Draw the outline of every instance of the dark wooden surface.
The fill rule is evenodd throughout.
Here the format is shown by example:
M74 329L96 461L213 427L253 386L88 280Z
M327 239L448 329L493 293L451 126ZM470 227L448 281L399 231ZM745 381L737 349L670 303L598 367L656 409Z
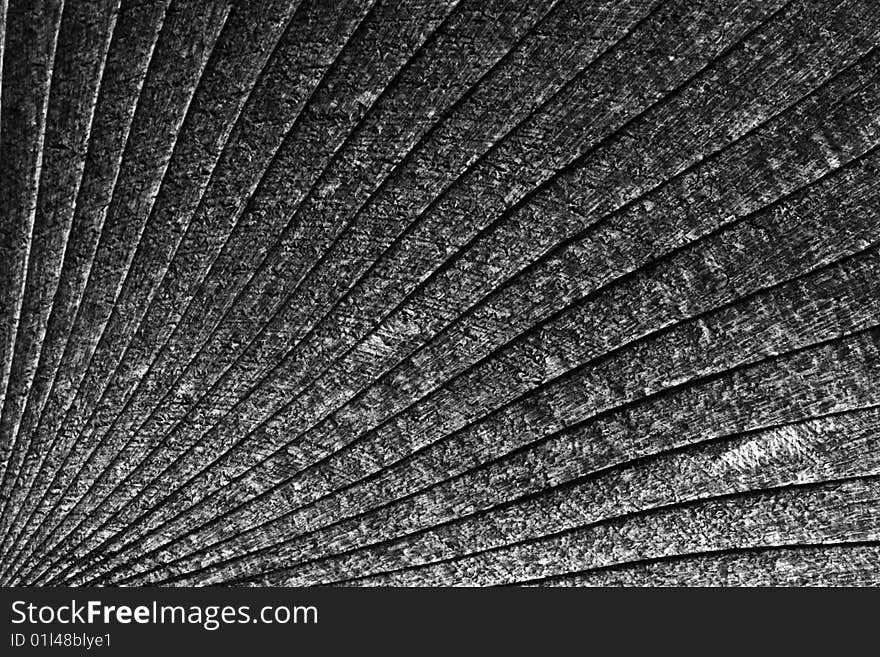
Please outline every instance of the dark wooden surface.
M332 0L0 0L0 336L0 582L25 584L316 584L777 585L880 584L880 14L876 0Z

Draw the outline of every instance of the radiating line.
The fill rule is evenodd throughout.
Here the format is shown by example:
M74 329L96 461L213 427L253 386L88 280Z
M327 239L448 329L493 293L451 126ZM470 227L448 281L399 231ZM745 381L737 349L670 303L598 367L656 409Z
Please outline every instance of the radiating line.
M5 40L7 5L7 0L0 0L0 119L2 119L2 104L3 72L4 62ZM3 156L2 149L2 121L0 121L0 160ZM5 395L0 395L0 411L2 411L5 399ZM6 464L2 464L4 468Z
M110 492L112 493L109 493L105 499L105 500L109 498L110 496L114 494L116 490L119 490L117 489L125 483L126 482L120 482L122 483L118 484L116 488L115 487L113 491ZM538 110L534 110L533 113L537 111ZM593 63L592 61L590 65ZM549 99L547 102L549 103ZM110 520L109 518L108 521ZM594 61L596 61L595 59ZM558 91L557 93L559 93ZM462 175L464 175L463 173ZM603 54L604 54L604 53L603 52ZM546 103L545 102L545 104L546 104ZM528 118L528 117L527 116L527 118ZM525 119L524 118L524 120L525 120ZM509 133L508 132L508 134L509 134ZM505 134L505 136L506 136L506 135ZM454 184L454 183L453 182L453 184ZM283 307L283 306L282 305L282 307ZM135 471L136 471L136 470L135 469ZM133 472L134 472L134 471L133 470ZM99 527L99 529L100 529L100 528ZM75 530L74 529L74 531L75 531ZM90 535L91 535L91 534L90 533ZM87 539L86 538L86 540L87 540Z
M714 446L779 429L804 425L826 418L865 414L880 408L879 403L870 405L801 418L790 421L766 424L689 443L643 455L627 458L609 465L599 467L585 474L549 485L544 488L491 504L474 512L452 518L370 543L286 565L285 569L290 570L317 563L396 543L446 527L488 516L494 513L582 486L605 475L653 463L679 454L710 449ZM382 507L369 510L296 537L300 539L331 527L375 514L378 510L387 508L484 469L490 465L496 465L513 454L509 453L502 457L469 469L459 475L446 479L416 493L393 501ZM169 561L154 565L148 569L115 581L118 585L126 585L227 542L223 540L203 546L195 551ZM128 566L128 561L88 581L93 583L114 581L111 576ZM163 549L160 547L138 555L138 561L146 559ZM181 578L194 576L200 569L179 574ZM215 567L211 565L203 566L202 570L207 571ZM163 579L153 583L161 584L171 581Z
M771 16L765 19L764 20L763 22L758 25L754 27L753 27L751 31L747 31L744 36L743 39L747 38L748 35L753 31L758 29L762 25L770 20L772 17L773 16L780 12L785 7L781 7L775 11ZM716 60L720 58L730 50L734 48L738 45L739 42L735 42L737 43L732 44L716 56ZM692 77L695 77L700 74L700 73L711 65L712 61L716 61L714 60L713 60L708 64L696 74ZM682 87L677 87L676 90L673 91L671 95L673 95ZM189 451L184 454L184 457L190 451L195 447L191 447ZM635 27L632 27L629 33L633 33L631 32L635 30ZM682 86L685 86L690 80L689 78L689 80L685 82ZM159 474L160 478L164 473L165 471L163 471L164 472ZM615 43L610 48L609 46L609 50L614 47ZM623 39L617 42L617 43L621 43L619 42L624 40ZM565 170L566 169L561 169L560 172ZM270 417L267 421L271 420L272 418ZM646 15L646 17L641 20L645 20L647 17ZM102 526L106 525L106 522L102 525ZM591 64L596 62L598 59L593 62ZM125 506L130 506L130 503ZM388 247L391 248L393 248L393 244L392 247ZM284 409L282 408L281 410L283 411ZM166 468L166 471L167 471L168 468ZM100 530L100 527L97 529ZM269 376L271 376L271 372L270 374ZM156 479L152 480L155 481ZM787 6L787 5L788 4L784 5ZM267 379L268 377L268 376L266 377ZM607 50L606 53L608 52ZM605 54L604 52L603 55ZM277 365L276 368L277 370Z
M880 481L880 474L850 476L805 483L792 483L729 493L679 501L640 510L627 512L611 517L539 536L527 538L502 545L473 552L465 556L458 555L425 564L403 567L379 574L384 575L415 571L439 565L472 558L478 556L497 553L514 548L537 544L566 536L574 535L582 531L602 526L623 525L634 519L645 518L684 509L704 507L712 503L744 499L755 499L768 494L776 494L797 491L819 490L837 485L861 482L869 484ZM242 585L247 579L237 580L233 579L224 583ZM370 575L355 579L361 580L374 575Z
M635 570L640 567L658 564L677 563L724 556L728 556L793 552L807 552L833 549L852 550L862 547L880 547L880 541L872 540L860 541L834 541L814 543L787 543L762 546L747 546L723 549L691 552L618 562L609 565L596 567L545 577L512 582L501 586L535 585L563 581L583 575L587 576L607 572Z
M491 354L481 359L476 363L446 382L456 379L473 370L478 365L482 364L492 356L499 352L501 348L508 345L515 340L519 340L524 336L532 333L536 330L546 325L550 321L544 320L516 336L500 347L493 350ZM312 429L323 421L327 416L326 416L306 429L300 432L292 439L279 448L270 456L264 459L254 466L250 467L240 475L234 477L230 483L231 484L239 480L254 469L274 456L280 453L295 441L300 439ZM419 402L431 396L437 389L425 395L417 400L401 411L398 412L383 422L380 426L384 426L400 415L414 406ZM554 312L552 318L553 320L557 319L560 315L581 303L585 302L585 298L579 298L576 302L569 304L562 308ZM610 213L605 217L616 214L625 207L629 207L634 203L635 203L645 195L642 195L616 211ZM456 324L465 315L463 314L457 319L436 335L438 336L450 327ZM727 148L727 145L720 150L701 161L704 163L710 158L716 155ZM666 181L666 183L684 174L693 167L689 167L687 170L680 173ZM469 310L482 305L482 302L491 295L487 295L485 298L473 306ZM337 412L346 406L342 405L328 415L331 415ZM651 191L666 184L665 182L646 192L647 195ZM607 285L617 283L619 279L617 279L608 282ZM421 350L421 349L430 345L430 342L416 350L417 351ZM381 375L384 376L395 368L391 368ZM646 263L645 267L654 264L653 260L652 262ZM590 230L594 229L598 223L590 226ZM557 253L557 248L554 246L553 252ZM413 352L405 358L409 358ZM375 428L370 431L374 431L377 429ZM509 279L509 282L514 279ZM699 162L694 165L695 167ZM685 245L689 247L691 245ZM637 272L641 270L636 270ZM516 276L519 276L521 273Z
M862 0L823 3L659 0L580 6L576 0L542 0L528 7L506 0L441 0L420 12L389 0L347 0L335 13L318 0L265 0L249 14L233 0L206 9L191 0L97 0L81 8L60 0L0 2L0 129L10 176L6 326L0 382L0 585L340 585L767 584L870 583L870 559L880 553L880 525L871 505L880 494L880 463L872 451L880 421L880 398L869 384L880 375L880 298L870 285L880 263L880 226L872 213L880 152L880 97L871 77L880 63L879 21ZM26 51L9 61L8 35ZM81 31L101 41L74 44Z
M65 5L64 0L56 0L45 3L49 5L58 5L53 22L45 78L45 92L36 120L36 157L31 174L33 190L33 202L29 198L27 202L32 208L26 209L27 234L22 262L23 273L20 284L15 292L13 306L9 317L10 325L4 329L12 339L7 349L8 354L3 354L2 367L0 374L0 413L6 410L6 400L15 352L16 342L20 324L20 313L30 265L30 256L37 206L39 197L47 116L51 93L57 43ZM21 449L14 433L10 438L9 459L2 464L3 470L0 480L0 491L6 490L10 467L15 467L13 483L0 509L0 533L4 533L7 527L6 518L6 510L8 502L13 496L15 485L25 461L19 466L13 466L13 455ZM27 66L39 66L38 62L28 61ZM0 558L5 554L0 543ZM46 11L46 7L41 7L41 13ZM27 11L23 7L19 11ZM4 308L3 315L8 312ZM32 162L28 159L29 167Z
M130 118L125 125L125 135L122 145L118 150L119 159L113 171L107 195L109 199L107 205L112 201L121 168L124 161L124 155L127 149L130 133L141 91L150 67L154 50L162 29L170 0L163 0L161 7L161 15L157 16L152 38L149 43L149 51L146 55L146 63L143 69L143 73L137 84L137 89L131 103ZM95 246L91 253L82 276L82 283L76 304L77 308L81 302L96 254L106 215L106 210L100 214L100 220L96 230L96 234L92 242ZM32 433L36 434L42 426L42 412L51 400L58 374L63 365L63 359L59 359L50 377L49 388L42 406L36 413ZM74 317L70 318L65 335L58 337L64 345L60 351L66 352L69 339L74 327ZM83 189L79 190L74 207L74 224L72 228L81 228L76 223L77 217L81 216L80 212ZM54 299L53 304L53 311L47 326L47 332L57 324L55 320L62 321L55 313L56 307ZM42 369L43 359L47 352L43 351L38 366L38 372ZM30 409L30 398L23 415L27 416ZM62 266L62 273L67 267L67 254L65 254L65 260ZM92 143L90 141L87 163L91 154Z
M115 191L116 183L122 163L130 134L131 120L126 125L126 132L123 145L119 152L119 161L112 175L113 179L110 183L110 196ZM167 2L162 8L162 13L157 18L158 23L154 32L155 36L151 39L150 46L150 50L147 56L148 61L152 61L152 53L164 20L167 7ZM49 391L46 396L46 405L51 398L58 372L61 370L63 361L59 360L57 365L54 369L49 387ZM74 207L74 223L79 213L80 203L82 197L82 189L79 190ZM37 413L37 417L32 431L35 435L42 425L42 408ZM61 340L66 346L73 328L73 321L72 319L66 333L66 337L61 336ZM58 318L55 312L54 299L53 302L53 312L50 316L49 324L47 326L47 331L56 324L52 321ZM145 78L148 65L144 67L144 74L138 83L136 95L139 96ZM95 252L91 255L92 260L88 261L85 276L87 278L94 258ZM40 362L38 364L38 372L42 367L43 357L48 353L44 351L41 354ZM98 227L98 234L102 229L104 216L102 213L100 225ZM24 416L27 415L29 408L29 403L25 408ZM62 272L68 263L65 256L65 261L62 267ZM5 505L4 510L0 513L5 519ZM131 115L133 120L135 111L133 108ZM136 107L137 101L137 97L133 102ZM81 288L85 291L85 282ZM95 237L96 244L99 237Z
M69 208L56 208L55 213L64 212L68 214L63 236L60 242L60 253L57 258L57 271L49 282L51 289L50 297L43 313L44 318L35 329L32 325L29 329L37 334L34 340L34 353L30 356L31 369L27 365L23 366L26 383L21 384L26 388L21 404L20 410L16 410L17 415L9 429L11 436L17 436L26 409L31 400L33 382L42 361L42 354L49 322L54 310L54 306L63 273L63 266L66 258L68 242L73 226L76 203L86 167L91 131L94 119L94 113L101 90L108 51L113 38L121 0L114 0L114 5L110 10L111 15L106 21L105 38L101 53L98 58L94 90L87 102L85 110L86 116L82 139L84 151L81 160L82 165L72 184ZM1 424L7 409L4 407L0 419ZM33 273L33 268L29 268L28 277ZM43 194L43 184L39 192ZM38 199L37 209L41 207Z
M133 394L129 399L129 403L128 401L122 411L123 413L128 406L128 405L135 397ZM363 121L366 117L366 113L365 116L359 121L357 123L355 127L356 128L360 126ZM151 369L155 364L157 362L156 359L154 359L149 367ZM160 400L160 404L156 406L154 410L159 410L161 407L161 402ZM347 143L348 138L351 134L351 132L349 132L349 134L345 139L343 142L343 145L346 141ZM116 462L115 459L107 466L109 468ZM164 346L163 344L163 348L169 344L170 342L170 338L168 342L167 340ZM98 411L97 410L98 406L96 406L94 412L93 410L92 416L94 416L94 413ZM448 15L446 19L444 19L444 22L449 19L449 16ZM434 34L432 33L429 38L433 38ZM196 296L192 297L191 297L190 301L192 301L195 297ZM117 419L121 416L121 412L118 416L117 414ZM52 509L57 508L58 501L56 504L54 508ZM147 377L142 377L141 379L142 381ZM93 487L91 487L90 486L89 491L92 490ZM316 177L316 183L314 184L317 184L318 179ZM63 521L64 517L59 520ZM379 98L378 99L377 97L376 102L378 102ZM166 395L170 394L170 390ZM113 427L114 426L111 426L111 431ZM302 112L300 112L300 115L302 115ZM305 106L305 104L303 107L304 110ZM61 497L60 499L59 497L59 503L60 501ZM149 416L152 417L152 414ZM316 85L316 89L318 88ZM115 427L115 423L114 421L114 425ZM123 450L125 449L123 446ZM60 525L60 521L58 524ZM134 436L133 434L132 439ZM87 493L85 494L88 494L88 490ZM396 75L395 78L396 80ZM280 147L279 150L280 152ZM268 172L268 167L267 170ZM164 396L163 399L164 401ZM88 424L87 422L86 425ZM84 467L85 463L83 466Z
M603 409L592 415L505 453L491 458L456 475L448 477L390 501L385 501L379 506L344 517L286 540L298 540L322 530L356 519L365 517L379 510L474 473L505 461L516 455L533 450L555 438L573 433L577 429L618 412L622 409L635 406L664 397L671 391L694 388L708 380L724 379L733 370L758 366L764 360L758 360L698 377L656 392ZM647 334L639 339L633 340L588 361L584 366L601 361L636 344L653 342L659 335L667 334L684 325L694 323L704 317L721 312L813 276L819 271L834 269L838 265L870 250L876 250L878 243L869 248L808 272L754 292ZM327 493L276 518L265 521L233 536L222 539L199 549L195 554L216 546L232 542L239 536L286 518L291 518L302 509L310 507L343 491L352 489L362 482L378 478L385 470L411 458L411 455L368 476ZM194 532L223 520L232 510L156 548L137 556L138 559L151 555ZM436 444L465 429L463 428L438 440ZM794 353L796 349L773 358L779 358ZM252 554L260 553L272 547L255 550Z
M439 29L440 25L439 23L438 26L434 30ZM391 79L396 79L397 76L396 75ZM360 121L356 124L359 125L360 125ZM105 499L109 498L109 494ZM339 59L338 55L337 57L337 61ZM107 466L109 467L113 466L111 462L111 466ZM416 55L415 54L414 52L412 56ZM73 528L75 529L71 531L75 531L76 528ZM115 488L113 492L115 492L116 489ZM328 75L329 73L329 68L328 70ZM346 141L347 139L349 137L346 137ZM340 54L341 56L341 52L340 50ZM430 36L433 36L433 32L432 35ZM448 20L448 15L447 18ZM444 21L446 20L445 18ZM112 491L111 494L112 496ZM326 78L326 75L325 76ZM317 87L316 88L317 90ZM378 98L377 99L378 101ZM118 486L117 487L118 489Z
M253 84L241 102L238 109L235 113L231 126L226 136L227 141L236 126L244 108L247 104L255 87L262 78L264 72L271 57L275 52L282 41L282 37L280 36L275 45L259 70ZM198 200L191 216L195 216L198 211L202 206L204 195L214 177L216 166L226 151L227 142L225 139L223 148L219 152L211 168L211 171L205 184L202 188ZM33 506L32 512L23 521L22 527L26 527L38 511L46 496L55 485L57 478L60 473L66 466L66 459L61 468L56 472L48 486L45 487L41 498L37 504ZM120 365L123 361L135 336L133 332L132 338L110 375L106 381L107 384L115 379ZM84 424L82 428L86 428L94 417L103 401L109 385L105 385L105 389L101 396L95 405L93 410L88 419ZM64 497L69 489L72 481L76 480L85 465L89 460L87 459L73 478L55 504L49 512L50 516L57 508L57 506ZM162 283L170 266L166 265L156 285L148 307L144 314L144 318L152 306L152 299L155 298L155 292ZM67 458L72 454L80 440L81 432L73 442L73 446ZM286 19L285 25L289 24L297 5L294 5ZM178 242L178 246L185 236L191 222L187 221L187 228ZM26 536L21 548L26 547L31 538ZM156 206L154 205L150 213L147 223L152 219ZM128 282L127 275L121 289L125 288ZM175 247L171 256L172 260L176 254L177 247ZM140 243L135 253L134 259L140 251ZM97 449L98 445L95 445L89 456ZM42 525L34 529L36 531L44 527ZM105 338L103 333L99 344ZM282 34L287 28L281 28ZM113 320L112 314L108 324ZM113 314L116 315L116 309L114 308ZM211 59L216 54L212 52ZM161 194L161 188L157 197ZM209 62L206 68L210 65L210 57Z
M692 248L694 244L707 240L763 212L769 207L775 207L787 197L783 196L764 207L756 210L750 214L722 226L695 241L682 246L658 258L643 265L624 276L609 282L589 295L585 299L571 304L573 306L596 297L610 285L619 283L630 279L648 267L673 257L684 250ZM572 375L573 372L580 371L598 361L604 360L609 356L636 343L652 338L659 333L663 333L681 324L718 310L719 309L711 309L692 318L688 318L668 327L650 333L642 339L627 343L613 350L597 356L573 369L559 375L558 379ZM504 405L497 408L485 416L475 419L451 434L440 438L430 445L439 443L445 440L450 436L466 430L476 424L484 421L506 407L514 404L551 385L556 379L552 379L531 390L527 391L517 398L510 400ZM244 503L240 504L227 513L231 513L261 498L282 487L301 474L324 463L336 454L335 452L303 469L281 482L273 486L269 489ZM831 171L824 176L792 192L787 196L794 196L801 193L807 188L818 183L825 178L834 176L838 172L851 166L855 162L868 155L866 153L842 167ZM319 500L329 496L334 493L348 488L355 484L348 484L303 506L310 506ZM760 290L753 295L747 295L744 299L779 287L789 281L784 282ZM797 277L793 280L798 280L813 273L808 271L807 273ZM566 307L554 314L554 318L566 311ZM739 301L735 301L720 307L734 306ZM215 518L203 524L210 525L217 521ZM188 509L174 516L172 520L187 512ZM382 471L396 464L392 464L381 468L378 472ZM520 339L518 337L510 340L506 345ZM833 266L836 262L819 268L820 269ZM234 479L228 485L233 484L238 480ZM302 506L286 514L295 512ZM418 450L415 455L424 450ZM185 482L183 486L190 482ZM363 479L369 479L369 476ZM227 514L224 513L221 518ZM427 449L429 446L422 449Z
M54 434L50 440L49 448L42 452L42 457L39 465L35 471L34 476L29 485L26 493L23 499L23 504L26 504L35 483L46 462L46 457L53 452L59 438L63 433L59 431ZM75 399L79 397L78 390L74 395L63 414L62 424L64 424L69 416L70 411L74 406ZM210 49L205 54L201 65L196 73L196 79L198 80L210 54ZM2 544L5 552L12 548L12 545L9 545L9 539L13 532L9 532L4 538ZM219 33L225 21L226 16L228 16L231 4L229 4L220 23L216 28L217 31L215 35ZM77 311L76 318L73 323L74 327L81 325L82 309L81 305ZM185 101L185 106L183 109L183 116L185 117L189 111L189 101L193 98L191 93ZM91 364L91 357L90 355L84 365L83 370L83 379ZM88 283L87 281L85 290L87 293L89 289L89 285L92 281L91 275L92 271L90 270ZM159 179L163 178L168 168L168 162L166 162ZM143 232L143 225L137 234L136 243L138 243ZM17 476L11 488L15 489L18 483L18 475ZM125 268L127 272L131 263L130 258ZM113 305L115 305L118 294L118 287L117 290L117 294L114 296ZM110 201L112 206L115 207L114 203L115 199L115 188L114 190L114 199ZM16 511L15 518L23 507L20 506ZM174 138L175 140L179 134L179 125ZM30 442L29 451L33 448L33 441ZM68 341L65 353L70 346L70 342ZM211 48L216 41L216 38L211 42ZM174 145L173 143L169 148L173 149ZM10 525L14 524L14 518ZM20 469L18 474L21 474L21 470ZM5 506L3 512L5 515ZM128 149L126 149L126 153L128 153ZM168 161L170 161L170 157L169 155ZM50 397L53 395L50 392ZM68 340L70 336L68 334ZM93 350L92 357L94 354ZM37 431L35 435L39 432Z

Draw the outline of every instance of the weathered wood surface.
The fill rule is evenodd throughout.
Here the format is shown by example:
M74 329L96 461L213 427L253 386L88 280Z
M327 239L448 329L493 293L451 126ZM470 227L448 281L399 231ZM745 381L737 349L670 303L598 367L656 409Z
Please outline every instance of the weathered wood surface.
M0 582L27 584L312 584L771 585L880 583L880 13L874 0L537 0L261 0L257 2L174 0L0 0L0 400Z

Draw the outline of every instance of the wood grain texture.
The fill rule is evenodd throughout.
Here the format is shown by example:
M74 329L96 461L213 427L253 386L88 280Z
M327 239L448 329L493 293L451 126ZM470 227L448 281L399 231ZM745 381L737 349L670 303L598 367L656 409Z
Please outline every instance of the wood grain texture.
M0 582L7 584L194 585L874 585L880 583L880 16L874 0L536 0L262 0L256 1L0 0Z

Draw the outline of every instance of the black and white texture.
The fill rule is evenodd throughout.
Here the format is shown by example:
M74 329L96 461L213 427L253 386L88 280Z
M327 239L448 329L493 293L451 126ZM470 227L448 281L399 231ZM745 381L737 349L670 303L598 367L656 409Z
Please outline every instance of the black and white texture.
M880 585L880 3L870 0L0 0L0 359L0 583L36 585L455 585Z

